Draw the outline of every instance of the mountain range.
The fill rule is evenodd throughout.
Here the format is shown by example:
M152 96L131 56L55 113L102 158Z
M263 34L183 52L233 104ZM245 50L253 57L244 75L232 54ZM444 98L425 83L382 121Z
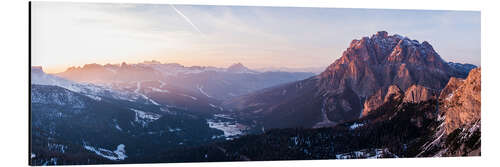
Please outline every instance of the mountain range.
M109 85L113 87L123 88L123 85L135 85L139 82L158 82L165 86L171 86L177 89L183 89L187 91L198 92L199 95L220 100L225 100L251 92L256 90L289 82L304 79L314 75L313 73L303 72L282 72L278 71L272 72L260 72L249 69L240 63L236 63L226 68L208 67L195 66L187 67L174 63L163 64L156 61L146 61L146 62L135 64L129 64L123 63L120 65L114 65L108 64L104 65L94 64L88 64L81 67L69 67L65 72L54 74L73 81L89 83Z
M396 34L390 35L383 30L369 37L353 40L340 57L320 73L273 71L264 72L246 67L238 62L226 68L196 66L188 67L173 63L166 64L154 61L132 64L88 64L81 67L71 67L62 73L46 74L41 67L31 67L31 150L30 165L119 163L184 162L257 160L377 158L480 155L481 70L474 65L445 62L428 42L421 42Z
M207 120L218 121L214 116L197 112L184 110L181 108L162 105L158 103L141 93L117 91L111 88L92 84L84 84L78 83L45 73L40 68L34 67L32 71L31 98L31 163L39 165L105 163L113 163L114 161L127 162L137 161L143 154L185 145L198 145L208 141L214 141L221 137L225 138L223 131L207 124Z
M433 96L425 100L421 98L417 101L412 101L415 94L403 92L395 86L390 86L388 93L384 100L383 104L363 117L339 123L332 127L314 128L294 128L272 129L262 134L247 135L231 141L215 142L202 147L182 149L182 155L175 154L175 157L181 157L180 161L237 161L260 160L300 160L378 158L431 157L481 156L481 129L480 106L481 78L480 69L476 68L471 71L466 79L452 78L439 97ZM171 159L174 155L165 153L151 159ZM429 88L421 87L423 91Z
M253 117L261 121L265 127L272 128L301 127L316 127L331 126L337 123L361 117L371 110L375 109L381 105L389 87L394 86L405 92L423 87L429 88L428 90L436 91L443 88L451 77L463 78L473 66L456 63L447 63L439 56L428 42L420 42L398 35L389 35L384 31L380 31L370 37L364 37L359 40L353 40L341 57L330 65L323 73L310 78L258 91L233 99L224 102L223 106L239 113L247 117Z
M227 112L220 106L221 100L208 94L218 90L210 88L210 84L221 86L228 84L226 91L242 90L247 91L271 84L275 84L313 75L309 73L269 72L257 72L249 69L239 63L225 69L190 67L154 62L147 62L140 64L102 65L92 64L79 68L69 68L66 72L54 75L45 73L41 67L33 66L31 70L31 141L31 163L37 165L107 163L127 163L139 162L143 155L186 146L191 147L220 140L229 140L238 136L260 130L253 122L231 117L231 113ZM167 69L171 67L177 67L172 70L164 70L160 73L157 68ZM170 73L177 73L167 79L163 77ZM142 77L128 77L127 73ZM190 85L181 83L190 81ZM220 94L227 94L232 92L221 92ZM67 77L71 74L76 77ZM76 131L71 129L81 129Z

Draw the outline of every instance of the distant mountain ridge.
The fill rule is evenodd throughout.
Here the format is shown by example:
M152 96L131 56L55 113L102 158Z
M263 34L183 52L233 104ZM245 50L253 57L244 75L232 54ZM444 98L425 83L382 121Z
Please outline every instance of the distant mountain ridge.
M31 118L30 126L31 135L30 165L82 164L123 163L139 162L144 153L152 154L156 152L183 146L184 144L192 146L201 144L211 141L222 140L240 135L246 127L238 123L239 127L233 127L229 129L232 133L226 134L228 122L236 124L237 120L223 114L217 103L211 104L209 100L180 93L187 93L174 89L170 91L159 88L149 87L157 83L139 83L140 87L131 91L118 90L111 87L86 83L79 83L49 74L44 73L42 68L34 66L31 70L30 98L31 106L30 110ZM189 108L181 105L188 101Z
M134 92L126 92L118 91L110 87L86 83L80 83L72 81L56 76L50 74L46 74L40 66L35 66L31 68L31 84L40 85L48 85L61 87L70 90L74 92L80 93L94 99L109 98L113 98L130 101L138 102L146 104L150 104L154 105L156 102L148 98Z
M196 66L186 67L176 63L170 63L164 64L154 60L136 64L126 64L126 63L111 65L87 64L82 67L72 67L63 72L55 75L74 81L113 86L118 84L122 85L128 83L134 85L138 82L149 81L156 81L164 83L168 86L172 86L178 89L185 89L188 91L197 92L207 97L219 100L225 100L261 89L285 83L304 79L314 75L313 73L299 72L260 72L249 69L240 63L236 63L226 68L208 67Z
M198 66L186 67L176 63L165 64L154 60L136 64L87 64L81 67L72 67L59 74L46 74L40 66L32 66L31 71L31 136L30 165L175 162L322 159L379 158L481 155L481 69L471 64L463 64L444 61L428 42L420 42L398 35L390 35L383 30L369 37L353 40L342 56L319 74L296 72L273 71L261 72L236 63L227 68L205 67Z
M255 70L257 71L264 72L268 71L269 72L280 72L278 71L287 72L308 72L316 74L316 75L324 71L326 67L310 67L298 68L280 67L269 67L265 68L259 68Z
M246 67L241 63L235 63L237 64L233 64L226 69L227 72L236 73L257 73L257 71L250 70L250 69Z
M468 75L469 71L470 71L475 68L477 68L477 66L472 64L465 64L450 62L448 62L448 65L452 68L454 75L455 76L459 78L466 78Z

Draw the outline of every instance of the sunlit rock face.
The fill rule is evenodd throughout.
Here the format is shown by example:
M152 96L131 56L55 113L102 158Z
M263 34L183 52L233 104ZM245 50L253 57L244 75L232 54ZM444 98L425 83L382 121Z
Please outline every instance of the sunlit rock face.
M436 96L436 92L444 87L451 76L455 76L455 70L446 63L427 41L421 42L407 38L397 34L391 35L384 31L380 31L370 37L364 37L358 40L353 40L349 46L343 53L342 57L337 60L327 68L324 72L319 75L319 91L331 94L336 94L346 89L352 89L359 97L362 107L361 116L367 115L369 111L376 109L392 97L407 97L404 102L417 102L429 99ZM409 92L408 96L403 92Z
M340 58L333 62L326 70L315 77L251 94L223 103L240 111L265 111L257 113L272 127L285 127L284 123L274 119L299 116L303 118L298 122L292 122L292 119L287 119L286 126L299 127L318 127L325 124L332 125L336 123L361 117L381 106L384 102L405 97L405 102L411 102L416 103L431 99L436 99L439 91L447 84L450 77L457 76L459 66L463 72L467 72L465 67L455 63L453 67L444 61L428 42L420 42L397 34L391 35L384 31L380 31L370 37L365 37L353 40ZM253 106L244 108L240 106Z
M437 99L437 97L438 91L436 90L430 89L420 85L412 85L405 91L405 95L403 101L404 102L416 103L423 102L433 99Z
M468 72L468 77L465 79L456 78L452 77L446 87L442 89L439 98L439 106L438 110L439 116L437 120L439 123L433 134L429 138L429 140L420 147L421 152L416 157L425 156L441 157L444 156L481 156L481 68L476 68Z
M365 116L369 114L369 112L373 111L380 107L382 104L387 103L393 101L398 101L404 97L404 93L398 86L394 85L390 85L387 89L382 88L373 95L366 99L365 103L364 104L364 108L361 116Z
M466 79L462 79L452 78L445 88L441 92L439 98L442 103L440 106L440 112L444 114L445 120L445 125L446 133L449 134L459 127L469 124L481 119L481 68L477 68L470 71L469 75Z
M394 85L398 86L401 90L405 90L412 85L417 84L433 89L442 89L446 84L450 76L450 66L439 56L428 42L420 42L398 35L388 35L386 31L381 31L370 37L365 37L360 40L353 40L342 56L327 68L327 70L320 74L321 79L320 83L321 89L332 92L349 87L353 89L359 96L367 97L376 93L379 89Z

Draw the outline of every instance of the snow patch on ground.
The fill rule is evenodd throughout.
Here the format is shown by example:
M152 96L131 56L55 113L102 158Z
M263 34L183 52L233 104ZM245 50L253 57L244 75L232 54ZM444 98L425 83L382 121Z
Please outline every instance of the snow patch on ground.
M364 126L364 123L358 123L356 122L354 123L350 126L351 131L352 130L353 130L360 127Z
M164 93L169 93L169 91L168 90L160 89L153 87L151 87L152 91Z
M47 142L47 146L50 151L59 151L57 152L65 153L65 151L68 147L62 144L48 143Z
M441 143L444 138L446 133L445 134L444 122L442 122L438 127L435 134L433 136L434 140L430 142L424 144L421 148L422 151L418 154L415 156L418 157L422 154L429 150L435 146L436 146L440 143ZM440 118L443 119L446 117L438 117L438 121Z
M141 81L138 81L136 86L136 90L135 88L134 93L138 93L138 95L141 87Z
M219 110L221 111L225 110L220 106L218 106L213 104L209 104L211 107ZM219 114L214 115L216 116ZM231 119L232 119L232 118L231 117Z
M153 121L158 119L162 116L161 115L153 113L146 112L139 110L131 108L130 109L135 112L137 117L141 119L144 119L153 120Z
M97 101L101 101L103 99L101 97L93 95L87 94L86 95L86 96L92 99Z
M84 147L85 149L93 152L100 156L110 160L114 160L115 161L119 160L123 160L128 157L127 156L125 150L125 145L123 144L119 144L116 149L117 150L111 151L106 149L100 148L96 148L92 146L88 145L84 145Z
M204 95L210 98L213 96L208 95L203 89L203 85L199 86L201 85L197 85L197 89Z
M46 166L50 164L55 165L57 165L57 158L51 158L50 160L43 163L42 166Z
M395 154L391 153L387 148L383 148L383 149L378 148L376 149L364 149L362 150L345 153L340 154L336 154L336 159L356 159L365 158L369 159L388 158L400 158Z
M213 122L212 120L208 120L209 127L212 128L220 130L224 132L224 136L226 137L230 137L242 134L242 132L239 126L240 124L237 123L233 124L225 122Z
M160 117L161 119L161 115L153 113L141 111L136 109L130 108L131 110L135 112L135 122L139 123L143 126L144 126L149 123L159 119Z
M113 119L114 126L117 130L122 131L122 129L118 124L116 119Z
M480 121L475 122L469 129L465 129L461 132L464 133L466 131L467 131L465 137L466 138L470 138L474 133L474 132L479 130L480 128Z
M143 97L143 98L147 100L153 104L158 106L161 104L159 104L145 95L144 94L140 94L139 92L139 95Z
M223 118L228 119L235 119L229 116L230 115L221 114L214 114L215 117Z
M169 126L168 131L171 132L178 132L183 130L179 128L170 128Z
M152 99L151 99L145 95L141 93L140 93L142 81L137 81L136 84L136 88L133 92L141 97L145 99L151 103L155 105L159 106L160 104L156 102Z
M189 95L184 94L180 94L183 96L188 97L194 100L197 100L197 98Z
M121 127L117 124L115 124L115 128L120 131L122 131Z
M210 128L217 129L223 131L224 135L223 136L228 140L232 139L232 138L242 134L244 133L242 132L248 128L245 125L238 123L234 121L226 121L215 118L215 119L207 119L207 122ZM220 114L216 114L216 116L215 117L226 119L234 119L226 115Z
M209 105L214 108L218 108L216 105L210 104Z

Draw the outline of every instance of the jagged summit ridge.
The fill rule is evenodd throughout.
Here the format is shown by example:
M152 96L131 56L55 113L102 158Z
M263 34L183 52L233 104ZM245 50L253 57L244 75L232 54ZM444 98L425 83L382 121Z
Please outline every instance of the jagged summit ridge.
M365 37L353 40L347 49L343 52L342 56L328 67L319 77L322 90L329 92L336 92L349 87L359 95L365 97L372 95L381 88L385 88L391 85L396 85L403 90L416 83L434 89L441 89L446 83L450 76L450 67L433 48L429 43L425 41L421 43L415 40L399 35L390 35L384 31L380 31L370 37Z
M256 73L256 71L251 70L245 66L241 63L240 62L238 63L233 64L226 69L227 72L236 73Z
M406 91L410 91L406 102L418 103L430 99L436 99L436 92L442 89L447 84L450 77L459 77L457 72L446 62L442 59L429 42L420 42L398 34L391 35L385 31L380 31L375 34L359 39L354 39L343 53L341 57L328 66L323 72L316 76L308 79L264 90L231 100L224 103L227 107L246 112L250 114L259 116L267 127L291 127L296 126L313 127L324 122L332 122L336 123L361 117L378 108L387 101L402 100L406 95ZM299 116L300 120L292 119Z
M426 41L421 43L418 41L396 34L390 35L385 31L380 31L370 37L364 37L360 39L354 39L339 60L341 64L347 64L352 60L359 59L374 64L384 64L392 61L393 63L411 61L415 62L424 61L434 61L434 58L439 58L435 61L442 61L439 56L434 50L432 46ZM364 51L368 51L368 54L363 54ZM357 52L361 54L352 54ZM426 56L430 56L428 60Z
M395 88L406 90L412 85L416 84L433 89L441 89L447 82L450 76L447 72L447 65L427 42L422 43L399 35L390 35L383 30L371 36L353 40L342 56L331 64L324 72L313 78L267 91L261 94L250 95L244 98L236 99L226 103L230 106L242 106L240 104L265 104L254 108L262 108L263 113L276 114L277 118L290 113L305 114L294 110L302 110L307 111L311 114L322 113L317 117L302 117L309 122L322 121L325 117L334 122L339 122L359 117L364 107L369 106L375 107L384 102L388 87L393 85L392 89L393 93L398 92ZM258 100L267 95L274 95L272 104ZM366 99L375 94L379 96L378 100L371 104L366 104ZM306 103L312 107L301 109L293 103L299 104ZM288 99L293 97L309 97L301 99ZM269 126L274 126L273 121L269 121ZM293 94L282 94L286 92L296 92ZM287 107L291 105L297 108Z

